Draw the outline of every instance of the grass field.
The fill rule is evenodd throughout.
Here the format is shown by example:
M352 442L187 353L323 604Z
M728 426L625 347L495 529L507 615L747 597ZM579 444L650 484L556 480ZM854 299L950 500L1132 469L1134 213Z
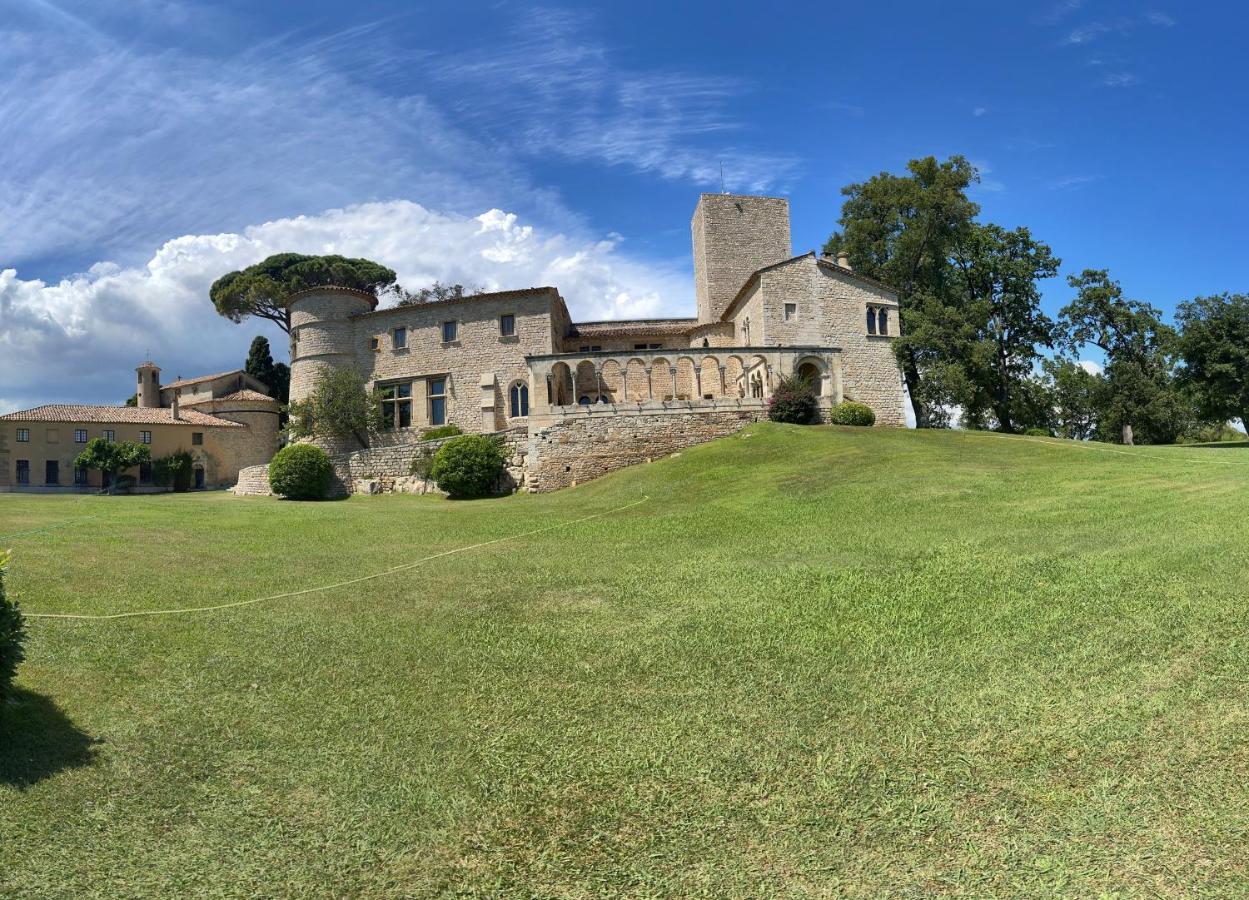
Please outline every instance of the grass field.
M17 698L0 720L0 896L510 896L1246 896L1249 888L1249 449L1105 448L980 434L755 426L749 432L558 494L464 503L400 495L307 505L218 494L120 498L0 495L0 543L15 550L10 587L28 613L97 614L219 605L350 579L461 547L546 528L352 585L222 611L101 621L33 619Z

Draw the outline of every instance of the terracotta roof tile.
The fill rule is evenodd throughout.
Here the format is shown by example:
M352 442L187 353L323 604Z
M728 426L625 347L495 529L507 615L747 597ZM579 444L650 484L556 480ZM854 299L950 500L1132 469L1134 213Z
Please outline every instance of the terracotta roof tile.
M244 369L236 369L224 372L185 379L181 379L171 383L161 385L162 390L166 389L184 387L189 385L201 383L207 381L211 381L237 374L245 374Z
M568 333L567 337L607 337L637 335L644 336L665 334L676 335L685 334L697 325L698 320L694 318L673 318L675 319L615 320L573 323Z
M10 421L64 423L139 424L181 425L211 427L247 427L242 424L191 410L182 410L180 420L174 420L170 408L156 408L52 404L0 416L0 421Z
M181 402L182 408L195 407L223 401L261 401L276 403L275 399L265 394L249 389L245 389L219 397L211 397Z

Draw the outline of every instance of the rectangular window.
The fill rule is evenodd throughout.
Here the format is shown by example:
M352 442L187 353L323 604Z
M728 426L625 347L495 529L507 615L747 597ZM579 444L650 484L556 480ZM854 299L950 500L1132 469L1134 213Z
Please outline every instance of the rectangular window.
M445 377L429 379L427 385L427 392L430 424L435 426L446 424L446 381Z
M515 316L512 314L505 314L500 317L500 332L501 336L507 337L515 335Z
M81 467L75 467L74 472L74 484L77 486L85 486L89 484L88 469Z
M74 436L75 443L87 443L87 429L75 429Z
M107 430L103 430L102 434L105 440L109 442L115 442L115 431L106 429Z
M639 343L634 345L634 349L641 351L662 349L662 343Z
M140 431L140 442L143 444L152 444L152 433L149 431Z
M385 429L407 428L411 426L412 382L382 385L379 389L382 395L382 410Z
M30 442L30 429L18 428L16 438L17 442Z
M397 350L406 349L406 327L398 327L393 330L393 349Z
M48 460L45 464L45 485L59 485L59 462L56 460Z
M784 321L790 321L796 318L797 312L797 307L796 303L784 303Z
M376 337L372 337L369 344L370 350L375 351L380 351L380 339Z
M192 446L199 446L203 445L203 437L204 437L202 432L192 432Z
M29 460L16 460L16 473L17 483L23 485L30 485L30 464Z
M453 320L449 321L445 321L442 325L442 343L451 343L457 341L458 331L458 323Z
M602 350L602 345L587 345L579 347L579 352L598 352Z

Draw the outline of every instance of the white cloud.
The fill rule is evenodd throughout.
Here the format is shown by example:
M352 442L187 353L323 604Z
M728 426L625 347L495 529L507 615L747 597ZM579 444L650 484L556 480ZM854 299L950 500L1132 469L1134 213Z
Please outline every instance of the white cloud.
M1101 375L1104 371L1104 367L1100 364L1091 360L1081 360L1076 363L1081 368L1093 375Z
M1146 20L1153 25L1163 27L1173 27L1176 23L1173 17L1163 11L1151 11L1146 14Z
M1073 175L1060 177L1052 180L1047 185L1050 190L1075 190L1097 182L1102 180L1103 176L1096 174L1092 175Z
M550 231L521 221L517 215L492 208L476 217L439 213L407 200L361 204L316 215L278 219L234 233L188 235L166 242L143 266L125 267L105 262L55 284L20 277L14 269L0 270L0 382L4 387L6 407L26 407L47 402L120 402L132 392L133 367L150 352L168 377L221 370L242 362L252 336L267 333L277 355L285 356L285 337L273 326L253 319L237 326L217 316L207 296L213 279L280 251L366 256L394 268L404 286L419 287L437 280L501 289L549 285L558 287L577 320L690 313L693 286L681 263L649 265L622 253L619 235L603 240Z
M1134 73L1128 72L1118 72L1106 75L1101 82L1102 86L1115 88L1120 87L1129 87L1134 86L1139 83L1139 78Z
M982 117L988 113L988 108L983 106L978 106L972 109L972 113L973 117Z

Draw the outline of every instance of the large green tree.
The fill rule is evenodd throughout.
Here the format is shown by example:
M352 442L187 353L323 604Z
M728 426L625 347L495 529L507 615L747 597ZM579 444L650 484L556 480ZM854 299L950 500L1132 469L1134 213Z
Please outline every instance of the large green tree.
M99 470L110 481L119 472L151 462L151 454L149 445L129 441L111 442L104 438L93 438L75 459L75 466L79 468Z
M1055 421L1054 425L1059 436L1076 440L1089 440L1097 434L1100 414L1105 402L1105 378L1099 373L1094 373L1072 359L1046 359L1042 365L1048 384Z
M1049 418L1042 403L1037 402L1036 364L1041 358L1039 347L1053 348L1057 335L1057 324L1041 311L1038 281L1056 276L1060 260L1054 257L1049 246L1034 239L1027 228L1008 230L993 224L975 223L957 233L951 257L955 272L951 294L954 308L948 316L969 340L952 361L964 373L965 395L950 398L978 417L990 412L1000 430L1011 433L1031 427L1045 427Z
M924 319L948 315L953 271L949 258L958 236L969 229L980 208L967 197L966 190L979 179L976 170L964 157L955 156L941 163L932 157L910 161L906 176L883 172L864 182L843 187L844 202L838 230L830 237L823 250L830 255L845 252L855 270L888 283L899 291L902 337L893 344L920 428L940 423L941 394L924 390L924 368L939 365L945 356L930 344L939 335L926 333ZM948 341L957 321L943 323L939 334Z
M368 392L363 378L355 370L337 367L327 367L321 370L307 400L291 402L287 408L289 416L288 431L291 438L354 439L362 447L369 447L369 435L380 432L384 427L381 391Z
M244 269L228 273L215 281L210 289L210 297L219 314L237 323L250 315L273 321L286 332L290 332L290 319L286 301L291 294L313 287L335 286L353 288L377 293L387 291L395 285L396 277L393 271L371 260L330 255L316 256L282 252Z
M257 336L252 340L244 369L246 373L268 386L271 396L283 404L288 403L290 374L289 365L273 361L269 340L263 336Z
M1086 269L1079 276L1069 276L1069 285L1077 289L1077 297L1059 313L1070 347L1077 352L1088 344L1098 348L1106 355L1106 396L1100 414L1099 435L1131 444L1138 440L1148 443L1171 443L1192 424L1190 411L1174 377L1174 365L1177 337L1175 330L1161 321L1161 312L1147 302L1125 298L1120 284L1110 278L1107 270Z
M1224 294L1220 296L1202 297L1180 304L1177 311L1177 322L1180 328L1179 350L1185 365L1182 374L1183 381L1192 389L1198 410L1204 417L1221 422L1237 417L1249 429L1249 294Z

